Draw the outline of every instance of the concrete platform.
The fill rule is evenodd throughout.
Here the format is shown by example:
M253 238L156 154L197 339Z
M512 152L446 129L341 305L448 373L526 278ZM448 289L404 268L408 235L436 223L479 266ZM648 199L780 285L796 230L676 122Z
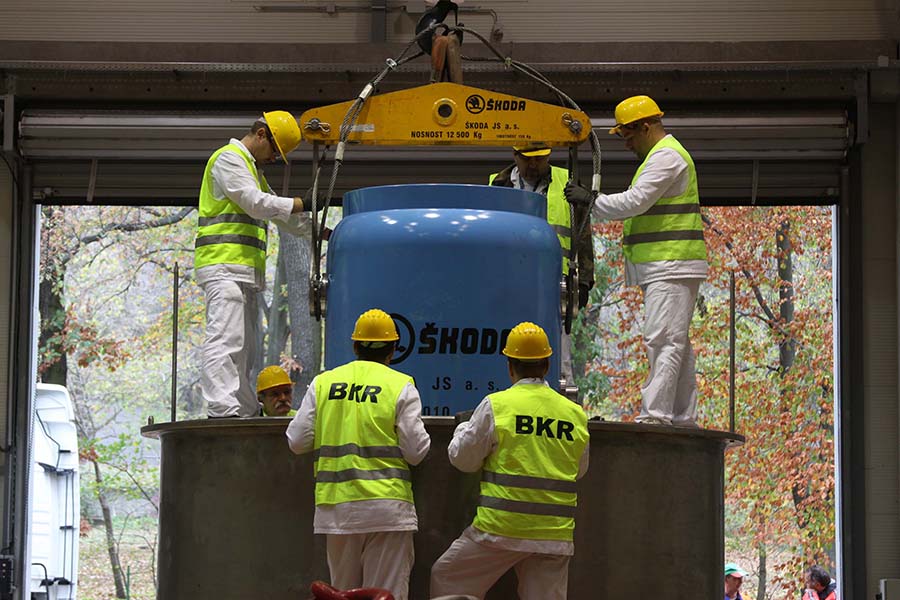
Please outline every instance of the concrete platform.
M328 580L324 537L312 533L313 499L312 455L296 456L288 450L284 434L288 417L186 421L142 427L142 435L162 441L158 576L160 600L196 598L290 600L306 599L309 584L316 579ZM665 596L674 599L716 598L721 595L724 546L724 450L745 440L733 433L623 423L591 422L591 464L587 475L579 482L579 501L576 519L576 553L570 566L569 599L628 599L646 588L648 577L664 582ZM412 472L419 523L410 600L427 600L430 565L473 519L481 475L461 473L450 465L445 451L455 428L451 417L425 417L426 427L433 438L430 456ZM506 600L515 598L515 575L509 574L496 584L487 598Z

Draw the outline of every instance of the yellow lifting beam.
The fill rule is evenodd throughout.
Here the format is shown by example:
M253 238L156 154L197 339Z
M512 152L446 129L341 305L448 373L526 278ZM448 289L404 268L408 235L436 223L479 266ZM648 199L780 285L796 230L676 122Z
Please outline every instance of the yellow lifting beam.
M529 142L542 142L552 146L574 146L586 140L591 129L589 117L581 111L454 83L432 84L369 97L347 139L351 143L400 146L419 145L455 145L506 146L523 145ZM340 141L340 126L354 101L314 108L303 113L300 118L303 137L309 142L336 144Z

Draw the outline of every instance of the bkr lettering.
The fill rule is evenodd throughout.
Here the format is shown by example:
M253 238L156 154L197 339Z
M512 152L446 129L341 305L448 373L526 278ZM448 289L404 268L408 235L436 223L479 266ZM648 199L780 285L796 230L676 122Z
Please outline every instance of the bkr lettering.
M367 399L373 403L377 403L377 396L382 390L381 386L368 385L362 384L349 384L345 382L336 382L331 385L328 395L328 400L345 400L354 401L358 403L366 402Z
M539 436L544 436L551 439L563 439L563 435L569 441L575 441L571 433L574 429L574 424L570 422L551 418L541 417L535 417L527 415L516 415L516 426L515 430L516 434L533 434ZM551 427L556 420L555 436Z

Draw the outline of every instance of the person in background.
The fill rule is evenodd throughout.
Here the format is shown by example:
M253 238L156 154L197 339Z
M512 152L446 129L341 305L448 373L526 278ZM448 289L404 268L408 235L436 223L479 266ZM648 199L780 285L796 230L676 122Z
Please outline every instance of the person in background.
M241 139L234 138L213 153L207 162L200 189L198 225L194 257L197 281L204 291L206 300L206 336L201 349L200 387L210 418L258 416L259 407L252 383L259 318L257 294L264 289L267 239L267 221L274 220L291 233L300 233L303 221L298 213L309 209L300 197L282 197L274 194L260 169L262 165L287 156L301 141L299 125L290 113L283 111L265 112Z
M389 367L399 337L393 319L382 310L372 309L359 316L351 337L356 360L320 374L313 379L286 433L290 449L297 454L314 452L315 498L314 533L326 535L327 557L332 585L338 589L379 588L390 590L396 600L406 600L414 557L413 537L418 525L411 484L410 465L420 464L430 449L430 438L424 427L420 395L411 377Z
M837 585L828 572L820 566L817 565L810 568L806 574L806 583L807 589L804 593L803 600L838 600L836 591Z
M615 109L616 125L608 132L622 137L627 149L635 153L641 161L629 188L621 193L597 195L581 186L566 184L565 197L574 204L591 208L594 218L623 221L623 246L626 284L641 286L644 296L644 340L649 362L648 377L641 389L642 407L636 421L648 424L696 428L697 394L694 353L689 337L689 329L700 285L707 275L708 267L703 223L700 207L696 168L690 154L662 125L662 112L656 102L646 96L635 96L622 101Z
M577 307L582 308L588 304L590 291L594 284L594 254L590 210L584 207L576 207L576 224L580 224L577 231L572 230L570 207L564 195L564 189L569 179L569 170L550 165L551 147L542 141L513 147L514 163L489 177L489 185L507 187L540 193L547 198L547 222L555 231L559 240L563 257L562 264L563 277L569 272L569 254L573 239L577 253ZM570 385L575 385L574 374L571 352L571 336L562 331L560 345L560 376Z
M724 573L724 600L743 600L740 590L743 580L747 573L734 562L725 564Z
M257 398L260 405L260 416L294 416L297 412L291 408L293 391L293 384L287 372L281 367L277 365L272 365L261 370L257 378Z
M543 328L524 321L511 330L502 354L507 356L508 371L512 386L503 391L487 395L475 409L470 420L458 425L448 448L449 461L463 472L475 472L483 468L478 507L474 521L437 561L431 570L431 597L459 594L483 598L496 581L510 568L515 569L518 580L518 595L521 600L564 600L567 596L569 561L574 552L573 539L577 498L575 482L587 471L589 458L587 419L583 409L550 388L545 380L552 351Z

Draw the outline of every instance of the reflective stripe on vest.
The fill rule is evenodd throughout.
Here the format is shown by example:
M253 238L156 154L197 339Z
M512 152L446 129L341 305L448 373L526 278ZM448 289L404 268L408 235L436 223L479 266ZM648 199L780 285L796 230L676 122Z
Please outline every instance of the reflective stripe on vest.
M685 190L681 195L661 198L646 212L625 220L623 231L623 247L625 256L633 263L641 263L666 260L706 260L707 256L700 208L695 165L689 154L673 136L667 136L658 142L651 150L633 177L632 186L636 183L650 157L659 150L669 148L676 151L687 162L689 179Z
M557 234L563 254L562 266L563 274L568 274L568 256L571 245L571 216L568 203L564 195L564 189L569 177L568 170L551 165L551 180L546 193L547 203L547 221ZM489 178L489 186L498 174L494 173Z
M236 264L250 266L259 271L265 271L266 247L266 223L252 218L239 206L226 197L216 198L213 192L212 168L219 156L227 151L236 153L242 158L262 191L268 191L268 185L263 177L259 175L253 160L243 149L236 145L229 144L217 150L208 160L202 181L199 202L199 213L197 237L195 243L195 268L218 264Z
M480 490L479 504L473 525L484 532L520 539L572 541L577 498L575 482L581 457L588 441L587 420L584 410L543 384L521 384L489 396L498 443L496 451L485 461Z
M411 378L382 364L369 361L355 361L316 376L316 416L314 449L315 499L317 505L331 505L361 500L394 499L413 502L409 465L403 460L395 427L397 399Z

